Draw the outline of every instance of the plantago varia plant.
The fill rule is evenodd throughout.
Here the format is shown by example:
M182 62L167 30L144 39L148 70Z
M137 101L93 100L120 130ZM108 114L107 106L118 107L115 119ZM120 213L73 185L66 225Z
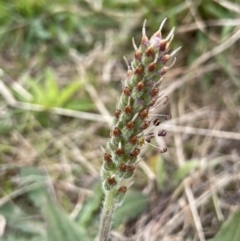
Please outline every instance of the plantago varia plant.
M99 241L108 241L112 218L115 208L121 204L127 189L132 183L125 181L133 176L137 163L137 159L141 149L146 143L150 143L154 135L151 131L154 127L160 125L160 120L156 118L151 119L151 110L159 104L166 104L168 97L164 97L159 94L159 88L162 82L164 74L166 74L169 68L165 65L169 60L180 48L169 54L169 47L174 35L174 29L172 29L166 38L162 37L161 31L166 19L161 24L159 30L149 39L146 35L145 27L146 21L144 23L142 31L142 38L140 46L138 48L133 39L133 46L135 50L134 59L128 67L127 77L123 84L123 88L122 93L117 104L112 127L110 133L110 138L106 146L103 150L104 160L101 171L103 185L102 185L105 196L101 216L100 230L99 237ZM160 131L157 136L166 136L166 131ZM167 152L167 148L159 148L161 153ZM170 118L170 115L165 117Z

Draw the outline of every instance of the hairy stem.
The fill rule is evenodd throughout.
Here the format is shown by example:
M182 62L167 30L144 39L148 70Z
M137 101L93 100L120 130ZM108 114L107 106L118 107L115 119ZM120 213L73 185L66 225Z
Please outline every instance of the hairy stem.
M113 213L115 208L115 201L114 197L115 195L113 190L111 191L106 192L105 197L104 204L103 202L103 207L101 215L100 230L99 237L99 241L108 241L110 229L111 229Z

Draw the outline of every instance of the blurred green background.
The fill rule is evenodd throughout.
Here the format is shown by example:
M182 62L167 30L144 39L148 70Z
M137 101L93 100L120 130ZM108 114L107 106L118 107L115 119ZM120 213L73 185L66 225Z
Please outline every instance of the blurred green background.
M124 205L116 210L112 240L188 241L209 240L215 236L214 241L236 241L240 239L239 218L239 208L240 103L240 1L217 0L174 1L162 0L54 0L0 0L0 186L0 240L7 241L81 241L96 240L98 230L102 196L99 173L102 161L100 145L104 146L108 138L111 120L127 69L123 56L131 61L133 55L132 36L139 46L143 21L147 18L147 33L149 37L156 31L164 18L168 18L163 30L163 37L175 26L175 37L171 44L170 52L181 46L176 63L168 73L162 87L163 93L169 97L168 106L156 108L156 113L172 113L173 119L158 126L167 130L168 134L164 139L156 139L155 144L161 147L168 146L168 153L161 155L154 147L145 148L134 178L135 182L127 196ZM216 235L221 226L223 231Z

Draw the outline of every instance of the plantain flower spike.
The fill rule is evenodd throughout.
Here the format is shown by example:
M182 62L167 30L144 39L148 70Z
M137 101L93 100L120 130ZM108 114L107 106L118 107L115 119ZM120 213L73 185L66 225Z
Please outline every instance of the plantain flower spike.
M166 19L164 19L157 32L152 35L150 39L146 36L145 19L142 30L142 37L140 46L138 48L133 38L133 46L135 51L134 58L130 65L125 58L125 60L128 66L127 77L123 84L122 93L118 101L116 108L112 127L110 133L110 138L105 148L102 148L104 161L102 166L101 173L105 195L110 192L116 206L120 205L124 197L128 187L125 180L133 176L137 164L137 160L141 149L145 144L149 144L154 135L150 130L161 123L158 119L151 119L151 110L159 104L165 104L169 97L159 95L159 89L162 83L163 77L171 66L167 68L166 64L177 52L180 48L170 53L170 44L174 36L174 27L170 32L166 38L163 38L161 32ZM160 148L161 153L167 151L167 148ZM166 132L163 130L159 136L165 136ZM170 118L167 115L166 119Z

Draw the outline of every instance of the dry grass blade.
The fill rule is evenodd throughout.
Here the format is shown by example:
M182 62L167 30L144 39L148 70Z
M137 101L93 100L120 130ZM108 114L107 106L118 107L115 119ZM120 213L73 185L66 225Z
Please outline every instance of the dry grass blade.
M220 27L221 26L239 26L240 24L240 19L218 19L220 20L215 20L201 21L202 27L202 28L218 26ZM177 29L177 33L185 33L190 31L194 31L198 29L200 23L196 21L195 23L188 24L180 27Z
M49 182L45 181L40 182L31 184L28 185L18 189L14 191L9 194L5 195L4 197L0 198L0 206L2 206L6 203L14 199L15 198L20 196L30 191L37 189L42 186L47 184Z
M215 2L228 9L234 12L239 13L240 13L240 5L239 5L236 3L231 3L230 1L220 0L214 0Z
M205 241L205 237L203 233L203 229L198 212L197 208L196 207L196 202L190 184L187 179L183 181L184 189L189 205L193 219L197 234L200 241ZM185 163L185 157L183 149L183 144L182 140L181 135L177 134L174 134L174 139L176 147L176 156L179 167L183 166ZM176 110L174 111L176 112L180 112L182 110L179 110L177 111L176 104L174 106ZM180 109L179 106L181 105L178 105L178 109Z
M191 66L191 69L195 69L206 61L229 48L231 46L237 41L239 40L240 36L240 29L234 33L231 37L221 44L209 51L203 54L198 58L195 60Z
M184 211L185 209L189 209L190 207L189 205L185 205L184 210L181 210L178 212L171 218L166 222L165 223L161 223L159 227L158 228L159 231L157 232L156 237L161 237L164 232L165 235L169 235L173 229L177 228L183 221L184 219ZM226 173L218 175L211 180L213 190L220 190L233 181L239 180L239 175L235 175L225 174ZM206 204L212 194L212 190L210 189L205 191L197 198L195 203L196 207L200 207L200 205Z

